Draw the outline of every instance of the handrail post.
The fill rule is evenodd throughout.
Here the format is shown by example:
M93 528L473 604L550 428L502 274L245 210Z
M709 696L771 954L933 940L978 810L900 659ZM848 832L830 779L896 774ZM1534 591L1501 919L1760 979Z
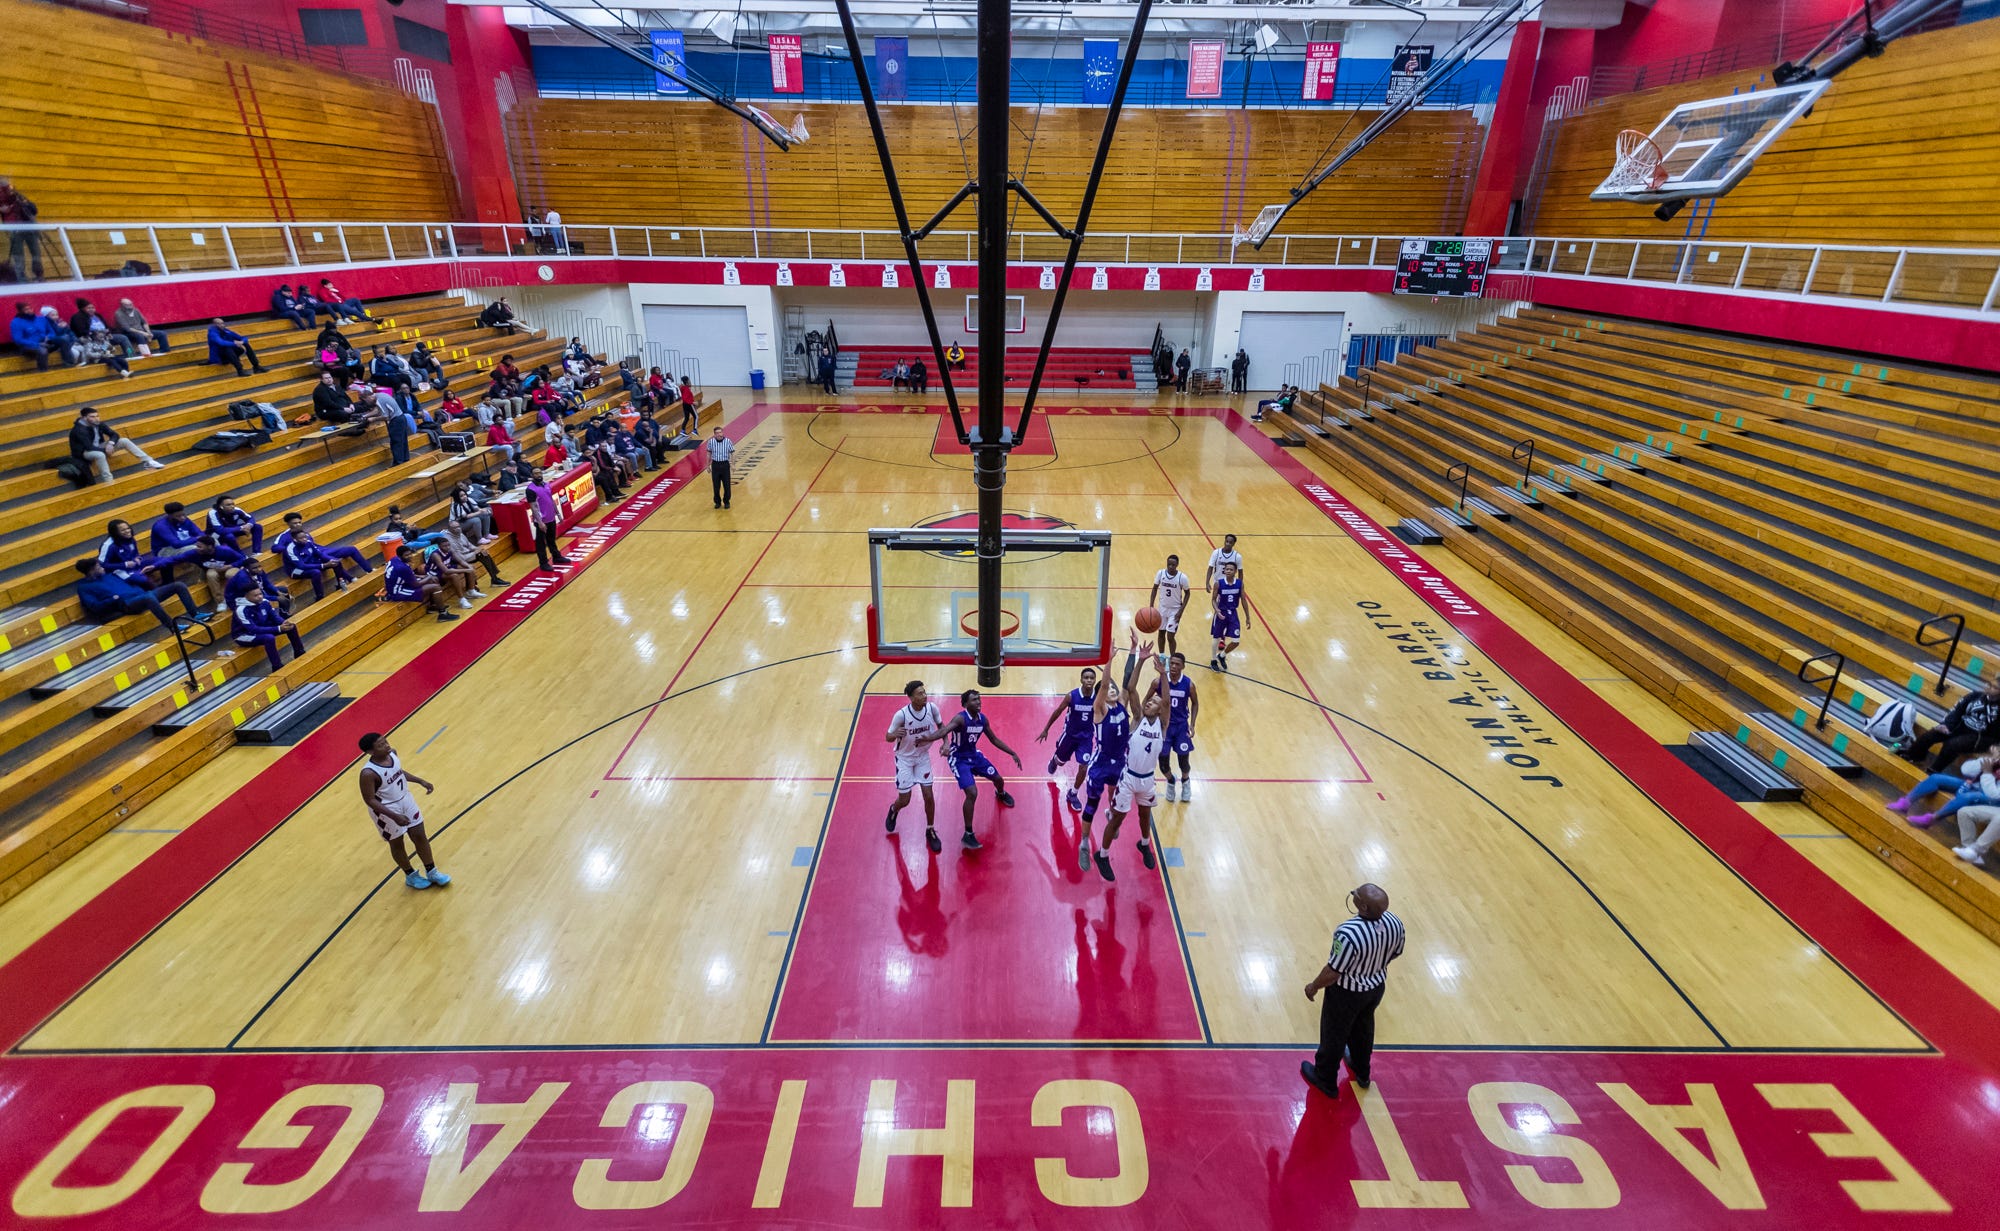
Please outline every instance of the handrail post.
M231 270L241 270L233 244L228 225L223 223L219 228Z
M1459 461L1449 466L1444 473L1444 482L1448 484L1456 477L1459 482L1459 494L1457 512L1463 516L1469 482L1470 472L1469 462Z
M1926 640L1926 634L1932 627L1950 621L1955 628L1949 638L1949 649L1942 661L1934 691L1935 695L1942 696L1946 691L1949 674L1953 667L1965 626L1964 616L1959 613L1948 613L1927 619L1918 625L1914 638L1915 643L1922 649L1944 643L1947 639L1941 636Z
M1532 480L1532 470L1536 448L1536 439L1529 437L1516 444L1510 455L1517 460L1525 457L1521 481L1523 491Z
M84 280L86 275L76 257L69 235L69 231L66 226L57 228L57 234L60 241L74 277L78 280ZM2000 283L2000 276L1996 276L1996 283Z
M1837 651L1830 651L1807 660L1800 665L1796 678L1812 687L1822 683L1827 685L1820 707L1815 729L1823 730L1827 724L1827 714L1846 665L1845 655ZM1833 669L1830 675L1808 679L1808 671L1815 665L1829 660L1833 662Z
M336 231L341 247L343 264L351 264L352 260L344 224L336 224Z
M280 229L286 243L288 255L292 266L297 266L299 262L297 249L291 225L280 223Z

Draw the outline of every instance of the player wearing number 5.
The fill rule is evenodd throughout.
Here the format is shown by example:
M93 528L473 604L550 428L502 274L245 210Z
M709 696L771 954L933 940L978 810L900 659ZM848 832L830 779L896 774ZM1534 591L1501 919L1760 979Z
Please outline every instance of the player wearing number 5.
M1215 647L1210 664L1211 668L1226 672L1228 668L1228 654L1240 645L1242 634L1250 625L1247 593L1237 563L1225 562L1210 591L1212 607L1211 634Z

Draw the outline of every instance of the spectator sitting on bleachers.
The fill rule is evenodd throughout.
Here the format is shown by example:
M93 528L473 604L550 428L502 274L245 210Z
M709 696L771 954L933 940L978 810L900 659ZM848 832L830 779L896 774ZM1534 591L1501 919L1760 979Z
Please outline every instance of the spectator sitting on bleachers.
M618 374L623 391L631 398L636 399L645 391L645 382L632 367L630 359L620 359L618 366Z
M500 491L505 492L530 484L535 478L535 469L517 453L498 468L495 479Z
M660 412L664 413L675 396L673 388L658 366L651 368L647 378L647 392L652 396L655 406Z
M1996 783L1993 770L2000 765L2000 744L1988 749L1983 757L1967 761L1954 773L1931 773L1906 794L1886 805L1891 812L1908 813L1908 821L1912 826L1923 827L1951 816L1965 806L1983 804L2000 804L2000 783ZM1953 797L1935 812L1925 813L1911 811L1934 795L1949 792Z
M651 470L657 467L649 451L638 440L634 432L618 422L613 424L611 442L617 454L639 469Z
M494 329L504 336L512 333L515 329L520 327L506 298L502 297L483 309L476 319L476 324L481 327Z
M271 293L270 304L273 315L291 321L296 329L303 330L312 330L318 315L313 307L294 293L291 285L282 285Z
M447 520L442 528L442 547L449 551L457 563L469 570L475 563L486 570L489 582L497 587L507 584L505 578L499 574L495 560L484 547L484 541L476 538L478 523L469 518L458 522Z
M475 412L470 412L456 396L446 391L441 398L437 413L438 419L446 425L451 425L471 415L480 426L485 426L485 420L480 418Z
M496 367L492 373L483 403L492 405L496 414L515 419L526 412L527 398L520 385L518 377L510 377Z
M111 575L125 581L154 584L155 559L143 553L135 532L126 519L113 519L107 523L106 536L101 540L96 556L97 561Z
M171 555L159 558L164 580L173 581L172 571L175 566L183 564L190 565L207 581L209 595L215 600L215 615L227 614L229 607L227 591L229 580L243 567L247 559L243 554L217 542L212 535L202 534L188 547Z
M910 368L907 360L899 357L896 361L890 373L892 381L892 389L899 390L904 389L910 379Z
M1984 690L1969 693L1958 702L1945 718L1897 754L1907 761L1917 762L1925 751L1934 745L1939 748L1927 769L1932 773L1937 773L1956 763L1975 750L2000 741L2000 675L1986 682Z
M38 370L47 371L50 354L55 353L67 360L56 347L54 329L48 320L35 312L27 302L17 302L15 315L10 322L10 335L13 346L22 355L33 359Z
M920 356L912 362L910 373L910 387L912 392L921 394L928 392L928 366Z
M281 550L292 578L308 580L313 587L316 601L325 597L324 581L326 573L331 571L340 590L346 590L352 580L336 554L343 554L357 561L364 572L373 571L355 549L342 546L322 548L303 525L293 526L288 515L288 530L281 536L282 546Z
M551 383L542 381L536 383L528 396L528 406L536 412L538 424L546 425L554 421L561 421L571 412L571 408Z
M272 673L281 669L282 661L277 645L278 636L284 636L290 641L295 660L304 654L305 648L296 626L260 589L244 591L233 600L230 607L232 636L237 644L245 647L260 646L265 650Z
M602 382L600 367L593 359L587 356L582 358L571 356L564 360L564 372L578 389L590 389L598 387Z
M154 586L142 579L135 580L110 574L95 557L76 561L75 567L82 576L78 589L80 603L92 621L101 624L141 611L148 611L170 632L206 616L197 606L190 591L184 584L172 583ZM189 615L187 620L177 622L166 610L162 601L178 596Z
M510 458L519 458L521 445L513 436L507 420L503 418L493 418L486 427L484 442L488 446L501 448L507 450Z
M247 534L250 541L248 554L254 556L262 552L264 527L248 513L240 508L232 495L225 493L217 496L205 519L205 530L221 543L241 551L240 538Z
M393 347L386 345L377 345L373 349L367 375L378 384L393 386L398 379L409 379L413 385L418 378L405 360L393 353Z
M469 481L461 479L453 484L449 500L447 526L462 527L481 548L494 540L492 514L488 508L488 501L482 498Z
M402 515L400 505L391 503L387 510L385 532L400 536L405 542L413 545L426 546L441 539L442 535L436 532L423 532Z
M81 363L101 362L121 379L130 379L129 351L122 339L114 337L105 330L96 329L80 342L79 359Z
M284 614L289 617L292 607L290 591L279 581L264 572L255 558L246 556L241 567L226 580L224 588L226 602L232 605L239 595L258 591Z
M442 596L443 586L439 581L421 576L413 562L415 549L406 545L387 563L387 574L381 595L382 601L423 603L436 613L440 622L456 620L457 616L449 611Z
M69 319L70 330L81 340L101 331L110 336L120 347L121 354L135 354L150 348L150 338L146 335L131 336L98 313L93 302L84 296L74 300L77 310Z
M478 590L476 573L469 563L461 564L449 550L440 545L426 551L420 565L420 575L439 584L443 592L456 597L459 607L467 609L472 607L471 597L485 597L484 591Z
M647 451L656 468L664 464L664 458L667 451L661 427L655 418L651 406L639 408L638 419L632 429L632 433L642 448Z
M112 481L113 473L109 460L110 454L122 450L152 470L162 469L163 465L150 457L134 442L122 436L108 425L103 423L96 408L86 406L80 411L69 432L70 453L73 459L90 467L96 482L107 483Z
M449 382L442 362L423 340L419 340L407 357L408 366L417 374L419 381L427 381L441 392L449 391Z
M227 364L233 367L237 376L244 375L242 360L248 357L254 373L263 374L266 370L256 355L249 338L229 328L220 316L211 319L207 334L209 352L207 363L211 365Z
M362 301L357 298L345 295L326 278L321 278L315 297L327 312L342 318L365 321L373 320Z
M163 354L169 352L169 341L165 332L152 326L148 320L130 298L122 298L114 315L114 322L117 329L136 341L142 356L155 349Z
M365 427L374 417L373 386L356 385L352 392L362 400L358 403L339 387L332 372L323 372L312 394L313 415L324 423L338 427L357 425Z
M185 507L180 501L169 501L163 507L163 515L155 520L150 527L150 551L153 556L162 560L163 580L173 580L171 565L166 558L191 548L203 533L195 521L185 515Z
M82 344L78 336L52 305L40 308L40 315L48 324L56 353L60 354L66 364L79 367L84 361Z

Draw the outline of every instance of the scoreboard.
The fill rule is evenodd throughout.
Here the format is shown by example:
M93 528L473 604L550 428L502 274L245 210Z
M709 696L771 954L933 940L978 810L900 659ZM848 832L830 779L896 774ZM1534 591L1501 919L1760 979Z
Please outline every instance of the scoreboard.
M1489 239L1413 239L1401 241L1393 288L1396 294L1471 297L1480 296L1485 283L1492 245Z

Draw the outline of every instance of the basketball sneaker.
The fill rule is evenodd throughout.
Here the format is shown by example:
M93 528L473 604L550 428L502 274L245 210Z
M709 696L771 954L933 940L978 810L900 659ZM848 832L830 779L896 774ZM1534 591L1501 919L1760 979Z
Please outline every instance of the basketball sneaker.
M1089 833L1087 829L1079 839L1077 855L1077 864L1080 871L1087 871L1090 867L1092 851L1091 853Z
M942 845L940 837L934 828L928 828L926 834L926 845L932 854L941 853Z
M1190 802L1192 798L1192 789L1191 780L1185 780L1181 783L1179 798L1181 802Z
M434 886L444 886L450 884L452 880L450 876L434 868L428 868L425 873L430 884Z
M1057 759L1052 756L1048 762L1048 766L1046 771L1047 775L1052 777L1057 774L1059 766Z
M405 882L408 887L419 890L428 889L432 883L423 873L412 871L406 875Z
M897 821L897 809L892 806L889 810L885 818L885 831L892 834L895 832Z
M966 829L962 835L961 844L964 850L975 851L983 849L983 845L971 829Z
M1115 876L1108 855L1101 851L1094 856L1096 867L1103 880L1110 882L1115 882Z
M1066 805L1071 811L1082 812L1082 803L1073 787L1065 791L1063 798Z
M1015 806L1015 800L1009 793L1002 791L996 791L996 798L1001 807L1011 808Z
M1137 844L1144 866L1149 870L1156 869L1157 864L1153 848L1148 841L1142 840Z

